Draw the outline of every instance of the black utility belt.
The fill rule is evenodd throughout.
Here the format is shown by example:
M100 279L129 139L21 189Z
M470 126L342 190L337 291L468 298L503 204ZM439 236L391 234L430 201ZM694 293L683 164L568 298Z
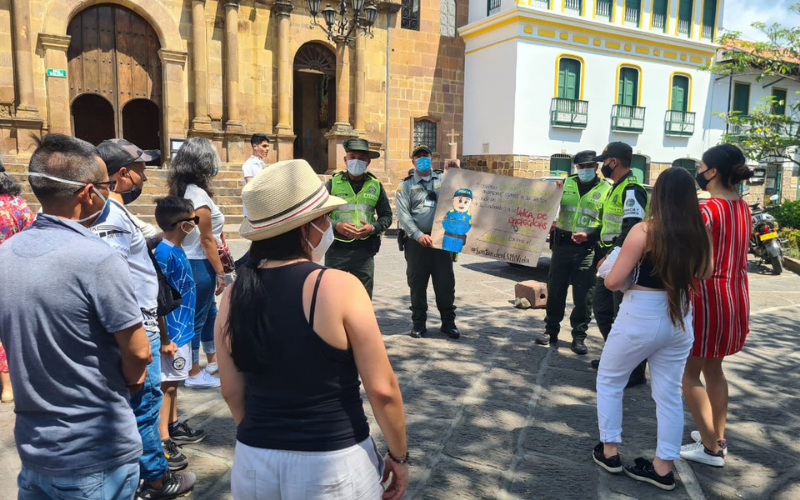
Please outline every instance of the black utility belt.
M368 238L360 240L346 241L334 240L331 246L334 248L346 248L350 249L359 248L369 248L376 244L375 240L379 240L379 236L373 235Z

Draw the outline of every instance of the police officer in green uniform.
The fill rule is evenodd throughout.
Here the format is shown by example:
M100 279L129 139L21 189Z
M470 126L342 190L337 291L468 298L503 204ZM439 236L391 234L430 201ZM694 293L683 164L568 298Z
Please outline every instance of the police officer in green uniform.
M378 158L380 153L370 151L368 142L364 139L357 138L344 141L346 171L337 173L325 184L331 195L339 197L347 201L346 205L338 208L331 213L331 219L334 226L334 242L326 254L325 266L349 272L357 277L364 285L370 297L372 297L374 278L374 257L380 248L381 240L380 235L392 224L392 215L391 206L384 188L374 175L366 171L371 159Z
M648 205L648 196L645 189L634 176L630 168L632 157L632 147L624 142L612 142L594 160L603 162L601 172L605 178L611 180L614 184L603 206L598 256L598 260L602 259L615 247L621 247L631 228L644 219ZM595 320L605 341L610 332L622 299L622 292L612 292L605 287L603 278L598 277L594 292L593 305ZM630 387L645 383L645 360L632 372L628 385ZM595 360L591 362L594 368L599 367L599 360Z
M545 331L534 340L538 345L556 344L565 309L568 289L571 283L574 308L570 316L570 324L572 328L572 351L583 356L588 352L584 342L591 317L592 292L596 281L596 270L594 266L595 247L600 237L600 218L602 206L611 187L610 183L600 179L596 174L595 151L581 151L575 155L573 162L576 166L577 173L566 178L564 182L559 215L550 237L551 263L547 285L547 298L545 322Z
M413 327L409 335L415 338L423 337L427 332L426 326L427 314L427 291L428 281L432 278L436 301L442 322L440 331L449 337L455 339L461 337L455 323L455 280L453 268L453 253L433 248L433 242L430 235L432 230L438 196L442 181L442 172L431 170L431 150L426 146L417 146L412 153L412 161L415 167L414 171L400 183L395 199L396 211L400 228L405 232L406 238L404 251L407 264L407 279L410 290Z

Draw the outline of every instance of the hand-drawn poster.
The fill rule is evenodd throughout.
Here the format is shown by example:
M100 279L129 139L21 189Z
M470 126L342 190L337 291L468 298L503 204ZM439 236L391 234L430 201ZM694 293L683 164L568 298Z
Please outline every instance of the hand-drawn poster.
M454 252L460 252L530 266L536 266L551 226L557 214L563 188L552 180L516 178L461 169L449 169L446 173L438 196L437 207L432 233L434 247Z

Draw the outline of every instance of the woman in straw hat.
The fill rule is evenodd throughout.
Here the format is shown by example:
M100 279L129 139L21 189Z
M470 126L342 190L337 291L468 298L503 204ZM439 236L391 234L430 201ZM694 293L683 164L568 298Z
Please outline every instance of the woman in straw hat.
M241 225L240 235L252 241L249 260L241 269L234 285L223 295L216 327L216 337L222 392L237 425L237 440L231 481L234 498L297 500L309 498L398 499L404 494L408 479L405 419L401 393L385 349L369 297L360 281L350 274L317 265L334 239L329 213L346 202L330 195L310 166L304 160L289 160L266 167L243 189L242 196L248 216ZM382 458L370 434L359 390L359 375L389 448ZM385 492L380 483L392 475Z

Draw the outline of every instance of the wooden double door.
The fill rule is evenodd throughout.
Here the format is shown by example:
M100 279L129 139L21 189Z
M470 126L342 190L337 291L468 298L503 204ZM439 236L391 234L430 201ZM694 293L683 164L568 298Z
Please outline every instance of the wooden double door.
M96 145L106 139L120 137L127 139L143 149L161 149L162 70L159 55L160 43L157 34L147 21L129 9L117 5L101 4L82 11L69 22L68 34L71 38L68 54L68 71L73 134Z

